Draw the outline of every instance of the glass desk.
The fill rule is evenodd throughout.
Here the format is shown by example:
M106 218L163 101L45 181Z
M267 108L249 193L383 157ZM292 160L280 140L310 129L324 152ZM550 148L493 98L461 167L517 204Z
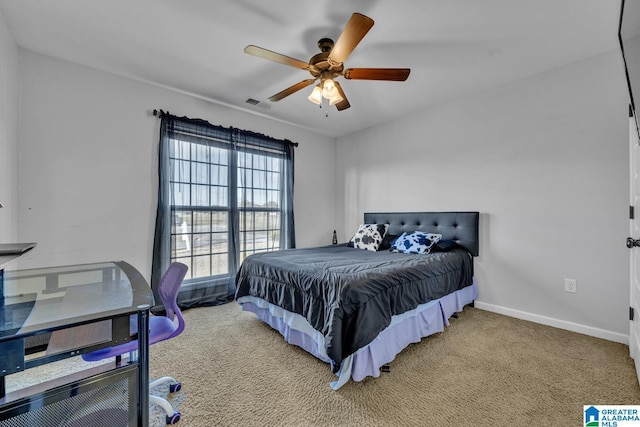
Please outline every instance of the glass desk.
M148 320L150 307L154 304L153 295L147 282L135 268L123 261L26 270L6 271L0 275L0 377L0 427L6 419L18 420L34 410L43 411L55 411L52 401L70 400L80 392L98 389L101 383L110 384L123 380L130 387L128 400L135 398L135 415L128 415L130 425L147 426L149 413L148 394ZM20 392L5 394L5 376L38 366L135 339L139 340L137 360L122 364L111 364L85 378L74 377L70 382L50 384L27 396ZM130 331L130 318L137 314L137 330ZM57 414L47 412L46 419L53 419ZM61 425L76 425L70 422Z

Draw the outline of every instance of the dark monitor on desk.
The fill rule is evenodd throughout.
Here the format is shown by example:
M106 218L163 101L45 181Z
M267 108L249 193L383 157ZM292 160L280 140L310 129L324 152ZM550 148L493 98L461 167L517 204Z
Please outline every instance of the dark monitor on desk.
M37 243L5 243L0 245L0 255L19 255L24 253L34 247Z

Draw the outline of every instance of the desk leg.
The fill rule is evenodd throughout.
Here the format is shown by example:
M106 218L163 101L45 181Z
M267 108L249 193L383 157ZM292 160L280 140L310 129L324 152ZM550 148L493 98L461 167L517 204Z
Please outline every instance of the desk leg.
M138 306L138 397L138 426L144 427L148 427L149 421L149 330L149 323L150 305Z

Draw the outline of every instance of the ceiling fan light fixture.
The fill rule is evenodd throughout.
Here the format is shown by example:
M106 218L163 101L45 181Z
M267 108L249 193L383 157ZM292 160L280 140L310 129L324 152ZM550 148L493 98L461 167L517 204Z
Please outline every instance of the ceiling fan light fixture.
M329 105L334 105L344 100L344 98L340 95L338 91L336 90L335 96L329 99Z
M317 105L320 105L322 101L322 90L319 84L313 89L312 93L308 96L309 101Z
M338 92L332 79L328 78L323 83L322 96L327 99L332 99Z

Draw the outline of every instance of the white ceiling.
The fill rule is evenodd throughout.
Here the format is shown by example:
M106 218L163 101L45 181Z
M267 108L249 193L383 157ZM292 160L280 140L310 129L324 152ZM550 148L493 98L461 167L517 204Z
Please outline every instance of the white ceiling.
M324 134L337 137L443 103L618 48L617 32L620 15L620 2L615 0L399 0L390 1L322 0L311 1L289 0L49 0L0 0L0 10L20 47L87 66L194 94L218 103L264 115ZM306 99L312 87L306 88L276 103L268 101L268 97L308 77L308 72L244 54L243 48L251 43L304 61L319 52L316 42L323 37L337 38L353 12L360 12L372 18L376 23L345 63L346 67L387 67L412 68L407 82L341 80L352 108L339 112L332 107L328 115ZM261 101L256 107L244 102L248 97Z

